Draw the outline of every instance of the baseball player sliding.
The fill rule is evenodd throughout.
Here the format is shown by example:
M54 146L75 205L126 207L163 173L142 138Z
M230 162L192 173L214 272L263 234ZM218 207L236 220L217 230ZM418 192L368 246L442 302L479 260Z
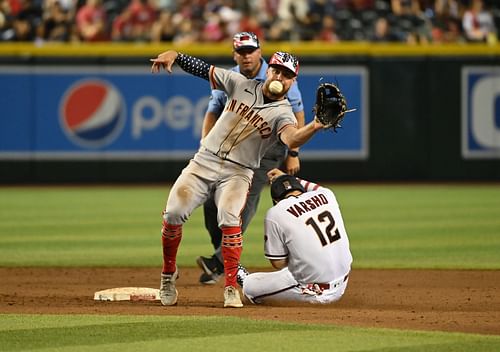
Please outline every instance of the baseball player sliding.
M243 307L237 287L236 278L242 247L241 214L253 176L253 169L258 167L261 159L270 146L275 143L283 143L289 148L295 148L305 144L317 131L327 127L316 119L301 128L297 128L295 116L285 95L295 81L299 70L299 63L296 57L288 53L278 52L274 54L266 74L266 81L260 82L246 78L239 73L212 66L202 60L170 49L152 60L152 73L158 73L162 68L171 74L174 61L186 72L209 81L212 88L224 91L228 97L224 110L216 123L210 131L201 141L200 148L175 182L169 194L163 217L162 237L163 259L160 289L161 304L168 306L176 304L178 295L175 284L178 277L176 257L182 236L182 226L194 209L205 202L212 192L218 209L217 219L222 232L222 252L225 276L224 307Z
M241 265L238 274L238 281L243 287L243 293L253 303L265 303L273 300L318 303L330 303L341 299L347 286L352 260L347 234L336 197L331 190L286 174L275 168L268 173L271 184L271 196L275 205L267 212L265 219L265 256L278 271L249 274Z

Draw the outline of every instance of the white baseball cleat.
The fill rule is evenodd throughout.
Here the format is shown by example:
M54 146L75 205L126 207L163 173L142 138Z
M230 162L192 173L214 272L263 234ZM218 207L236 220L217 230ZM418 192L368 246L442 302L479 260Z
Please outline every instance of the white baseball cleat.
M176 289L175 283L178 276L178 270L177 267L175 272L170 274L166 274L162 273L161 276L161 283L159 292L161 304L165 306L171 306L177 303L178 292Z
M236 308L240 308L243 307L239 292L235 287L231 286L226 286L224 290L224 307Z

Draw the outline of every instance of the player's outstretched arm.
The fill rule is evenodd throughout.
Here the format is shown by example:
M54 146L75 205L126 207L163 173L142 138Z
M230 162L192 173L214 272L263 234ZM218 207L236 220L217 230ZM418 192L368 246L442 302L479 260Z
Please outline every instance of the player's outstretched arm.
M156 73L160 72L162 68L168 72L168 73L172 73L172 66L176 59L178 55L177 51L171 50L166 51L160 54L154 59L149 59L152 63L151 71L152 73Z
M288 154L283 164L284 170L289 174L293 175L297 174L300 170L300 160L298 155L299 151L299 148L293 148L295 149L290 149ZM294 113L297 120L297 125L299 128L305 125L305 115L303 110Z
M320 121L315 118L315 119L306 125L300 128L295 127L291 126L285 129L281 133L281 138L282 142L286 144L290 148L294 148L299 147L306 143L317 131L326 128Z
M209 79L209 73L211 65L200 59L185 54L179 53L173 50L170 50L160 54L156 59L150 59L152 63L151 73L157 73L161 71L161 68L165 69L168 73L172 73L172 66L175 61L185 72L186 72L204 79L208 81Z

